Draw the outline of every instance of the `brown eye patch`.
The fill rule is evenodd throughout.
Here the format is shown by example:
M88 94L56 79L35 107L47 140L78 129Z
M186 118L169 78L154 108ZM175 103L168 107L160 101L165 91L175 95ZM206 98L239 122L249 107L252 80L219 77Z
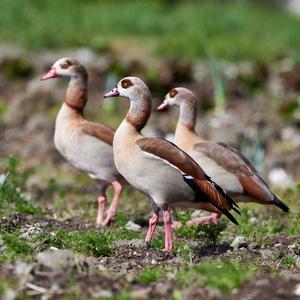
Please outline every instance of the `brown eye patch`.
M177 95L178 91L176 89L172 89L169 93L171 98L173 98Z
M133 84L129 79L125 79L123 80L122 80L121 84L122 88L125 88L126 89L130 87L131 86L133 86Z
M60 65L62 69L66 69L73 64L72 63L71 61L67 59L65 62Z

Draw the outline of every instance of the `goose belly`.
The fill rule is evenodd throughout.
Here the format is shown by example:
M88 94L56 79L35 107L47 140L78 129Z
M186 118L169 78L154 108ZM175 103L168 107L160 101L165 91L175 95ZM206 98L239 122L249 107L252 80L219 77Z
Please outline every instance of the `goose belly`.
M147 194L160 206L166 204L172 206L177 206L176 203L187 203L191 204L195 203L195 196L193 190L186 184L180 171L166 163L163 160L150 157L142 153L125 156L123 152L122 158L116 158L115 160L117 169L125 178L129 183L138 189ZM186 204L183 206L187 208Z
M62 156L76 168L89 174L92 178L105 180L107 181L111 181L115 179L117 172L114 164L112 147L92 136L87 135L77 130L70 130L66 127L64 128L60 127L55 130L54 140L55 146Z

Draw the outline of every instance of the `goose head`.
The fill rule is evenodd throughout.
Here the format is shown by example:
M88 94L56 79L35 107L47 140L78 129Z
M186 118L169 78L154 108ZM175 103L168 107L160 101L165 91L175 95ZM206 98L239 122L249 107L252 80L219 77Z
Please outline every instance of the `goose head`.
M166 95L164 100L163 101L157 108L158 111L162 111L166 110L171 106L181 106L187 104L191 105L195 105L196 104L196 100L195 96L193 92L185 88L181 87L177 87L170 90Z
M132 77L126 77L120 80L112 90L104 95L104 98L115 97L121 96L127 98L131 101L136 101L141 98L144 94L150 95L150 91L146 85L140 78L131 76Z
M76 78L80 78L87 79L87 73L84 67L76 60L72 58L67 57L65 58L61 58L56 61L52 66L49 72L44 75L41 79L42 80L46 80L59 77Z

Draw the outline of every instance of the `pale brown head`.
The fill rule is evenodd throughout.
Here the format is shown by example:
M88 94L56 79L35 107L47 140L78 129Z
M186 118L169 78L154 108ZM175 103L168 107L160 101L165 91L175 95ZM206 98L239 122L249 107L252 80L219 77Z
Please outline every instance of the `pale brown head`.
M41 79L42 80L46 80L59 77L76 78L80 78L86 80L88 76L86 71L84 67L76 60L72 58L67 57L65 58L61 58L54 63L51 68L49 72L44 75Z
M193 92L185 88L181 87L177 87L170 90L166 95L164 100L163 101L157 108L158 111L163 111L167 109L168 109L168 107L173 105L180 106L184 104L188 104L188 105L196 108L197 103L196 102L196 98Z
M151 98L151 95L149 90L145 83L140 79L141 78L130 76L132 77L127 77L120 80L112 90L112 91L105 94L104 96L105 98L112 97L122 96L127 98L131 101L133 101L140 100L145 94Z

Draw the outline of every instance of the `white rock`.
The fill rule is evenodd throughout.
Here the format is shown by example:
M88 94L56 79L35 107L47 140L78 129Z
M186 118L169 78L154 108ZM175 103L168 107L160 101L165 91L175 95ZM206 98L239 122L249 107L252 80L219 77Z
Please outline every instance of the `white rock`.
M0 173L0 187L4 184L8 176L8 174L6 174L2 173L1 175Z
M236 236L232 242L231 245L234 249L238 249L243 247L247 247L248 245L246 240L244 236Z
M262 249L264 250L260 250L261 256L262 254L263 259L267 259L270 258L273 252L271 250L267 249Z
M92 297L95 298L112 298L113 296L113 294L111 290L98 289L96 290L91 292Z
M292 249L291 250L296 248L298 246L294 243L290 245L288 245L288 249Z
M291 176L287 174L285 170L282 168L275 168L271 170L268 175L268 178L271 184L277 187L282 188L286 188L294 185L295 184L294 181Z
M75 258L73 252L72 252L68 250L55 250L51 251L48 250L43 252L38 253L37 258L38 263L43 266L53 269L62 269L75 266Z
M295 287L295 289L294 293L296 296L300 296L300 284L297 284Z
M253 217L249 218L249 223L254 224L258 224L259 222L257 218L256 217Z
M300 256L297 256L296 260L296 264L295 262L297 268L300 269Z
M125 224L125 229L132 231L136 231L137 232L141 230L141 226L137 224L132 221L128 221L126 225Z

